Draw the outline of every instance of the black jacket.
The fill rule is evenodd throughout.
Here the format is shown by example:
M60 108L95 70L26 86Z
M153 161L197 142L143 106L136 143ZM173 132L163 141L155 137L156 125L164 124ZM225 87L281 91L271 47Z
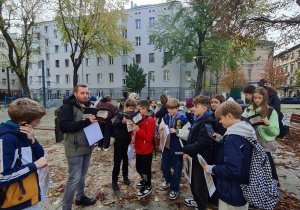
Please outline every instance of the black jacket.
M216 129L215 131L217 131L215 132L223 136L225 133L227 129L223 127L223 126L219 121L219 120L215 118L215 115L213 115L213 117L216 121L217 124Z
M213 163L214 152L215 142L209 135L208 130L209 127L213 129L214 132L215 130L217 125L216 121L213 117L213 112L209 110L203 116L196 120L194 124L191 129L189 139L186 146L183 148L183 152L190 155L193 159L194 160L198 160L197 155L198 154L202 155L202 156L206 161L209 165ZM194 161L197 162L199 161Z
M129 144L131 140L131 133L133 132L128 132L127 126L126 122L125 124L122 123L123 117L123 112L119 112L116 117L113 124L114 132L115 141L118 142L126 144Z
M166 107L166 103L168 102L165 102L162 107L161 107L159 111L158 110L155 116L157 116L155 117L159 119L158 122L158 124L160 124L163 117L167 114L168 114L167 108Z
M278 112L280 112L281 109L280 104L281 106L281 102L279 98L276 94L276 93L268 91L268 105L272 107Z

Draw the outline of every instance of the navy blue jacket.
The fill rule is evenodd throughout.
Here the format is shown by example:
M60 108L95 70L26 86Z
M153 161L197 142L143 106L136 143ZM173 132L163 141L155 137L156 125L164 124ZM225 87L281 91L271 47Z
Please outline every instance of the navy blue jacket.
M129 145L131 140L131 133L133 132L128 132L127 126L126 122L124 125L122 122L124 114L123 112L119 112L116 117L113 124L114 132L115 141L118 142Z

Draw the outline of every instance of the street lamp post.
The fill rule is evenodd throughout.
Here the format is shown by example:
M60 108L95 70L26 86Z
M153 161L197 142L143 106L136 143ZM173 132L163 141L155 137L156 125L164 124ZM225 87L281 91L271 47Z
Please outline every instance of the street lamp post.
M8 97L11 97L10 90L10 84L9 71L9 67L7 67L7 85L8 89L7 87L8 95Z
M147 99L150 100L150 72L148 72L148 95Z
M201 58L201 62L203 57L204 59L204 80L203 78L204 82L203 89L202 88L201 95L205 95L205 91L206 87L205 88L206 84L205 86L206 76L206 66L207 60L206 56L195 56L192 58L196 59L197 58Z

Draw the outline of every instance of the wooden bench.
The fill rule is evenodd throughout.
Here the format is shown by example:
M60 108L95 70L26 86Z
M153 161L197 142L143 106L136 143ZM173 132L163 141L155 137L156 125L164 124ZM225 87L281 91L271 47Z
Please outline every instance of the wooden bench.
M288 123L288 126L296 129L300 129L300 115L298 114L291 114L290 123L289 125Z
M54 131L55 130L54 126L41 126L39 125L33 128L36 130L49 130Z

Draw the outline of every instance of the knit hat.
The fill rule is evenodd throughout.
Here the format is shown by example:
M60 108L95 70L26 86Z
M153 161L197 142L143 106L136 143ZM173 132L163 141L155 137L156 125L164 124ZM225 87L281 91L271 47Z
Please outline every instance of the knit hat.
M186 101L186 107L189 108L193 107L193 99L191 98L187 98Z
M89 101L97 101L97 98L95 96L91 96L89 99Z

